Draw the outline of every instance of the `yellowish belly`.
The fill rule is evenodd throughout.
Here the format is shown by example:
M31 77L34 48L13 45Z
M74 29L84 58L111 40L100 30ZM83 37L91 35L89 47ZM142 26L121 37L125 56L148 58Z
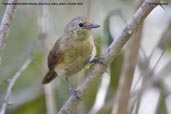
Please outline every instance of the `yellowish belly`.
M90 59L93 59L96 53L96 50L94 45L94 41L89 41L89 40L86 42L80 43L76 45L68 45L67 49L65 51L63 62L59 64L55 67L55 71L57 72L58 76L62 76L63 78L71 76L76 73L83 69L87 63L88 63Z

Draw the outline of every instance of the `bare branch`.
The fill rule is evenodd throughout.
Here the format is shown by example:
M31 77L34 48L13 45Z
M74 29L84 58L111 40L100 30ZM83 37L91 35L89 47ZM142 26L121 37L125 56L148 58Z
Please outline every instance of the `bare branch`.
M9 85L7 89L6 93L4 97L4 99L2 103L2 105L0 109L0 114L5 114L6 109L8 104L9 99L11 95L11 93L16 81L21 75L24 70L29 66L32 60L32 57L29 57L24 63L18 71L9 82Z
M88 75L86 79L78 86L77 90L79 94L80 97L83 97L86 93L92 86L96 81L97 80L99 79L102 74L106 71L107 65L110 65L113 60L117 55L120 51L121 49L130 38L136 30L137 26L141 24L142 22L151 11L155 8L157 4L151 5L149 5L149 3L160 2L160 0L146 0L136 12L133 16L128 22L122 31L120 35L110 46L105 52L102 57L104 58L106 65L96 64L93 68L93 69ZM80 101L73 96L71 96L64 105L58 113L59 114L72 114L78 105Z
M13 18L14 13L16 8L16 5L7 5L6 9L1 22L0 27L0 63L1 65L2 55L3 51L7 41L9 31ZM19 1L17 0L9 0L8 3L16 3Z

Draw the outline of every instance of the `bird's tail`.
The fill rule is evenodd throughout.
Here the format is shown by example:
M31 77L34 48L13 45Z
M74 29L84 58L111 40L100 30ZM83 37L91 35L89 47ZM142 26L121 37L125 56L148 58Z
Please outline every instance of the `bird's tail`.
M42 82L44 84L46 84L53 80L57 75L57 73L53 70L49 70L46 74Z

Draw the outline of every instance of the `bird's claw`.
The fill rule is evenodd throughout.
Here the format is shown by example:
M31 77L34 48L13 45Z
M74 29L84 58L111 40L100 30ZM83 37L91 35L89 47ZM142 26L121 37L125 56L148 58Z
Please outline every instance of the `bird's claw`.
M70 90L71 94L77 98L77 99L81 100L80 96L76 93L79 91L77 91L72 88L68 89Z
M106 65L104 61L104 58L94 58L93 60L88 63L99 63L105 65Z

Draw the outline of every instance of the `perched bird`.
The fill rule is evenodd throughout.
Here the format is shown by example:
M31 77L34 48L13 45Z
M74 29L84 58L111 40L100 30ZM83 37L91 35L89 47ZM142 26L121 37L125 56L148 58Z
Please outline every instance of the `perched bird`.
M68 77L69 77L80 71L89 63L95 62L96 63L98 62L103 64L104 63L102 58L94 58L96 54L96 48L94 42L94 40L92 36L91 29L101 27L98 25L93 23L93 21L86 17L82 16L74 18L71 22L70 21L67 25L64 30L64 32L62 36L58 39L54 45L53 49L49 52L48 59L48 66L49 70L46 74L42 82L44 84L48 83L52 80L57 76L59 76L65 79L68 87L72 95L79 99L81 98L77 95L77 91L72 88L69 82Z

